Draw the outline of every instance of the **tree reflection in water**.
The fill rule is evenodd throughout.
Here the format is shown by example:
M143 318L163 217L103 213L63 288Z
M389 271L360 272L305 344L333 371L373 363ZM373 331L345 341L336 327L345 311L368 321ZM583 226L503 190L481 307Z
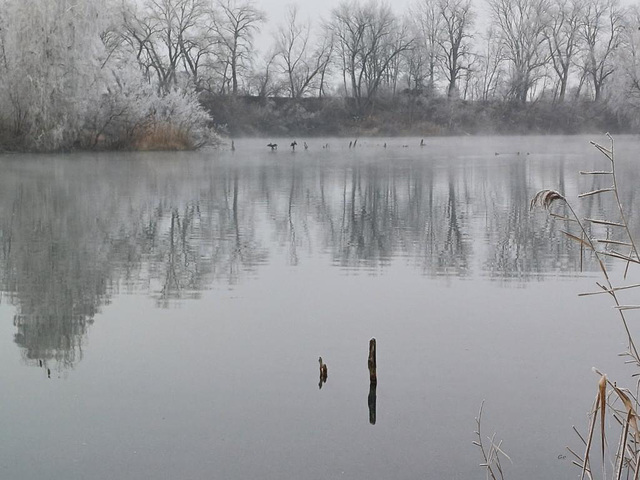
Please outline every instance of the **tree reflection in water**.
M572 167L568 175L562 162L537 165L525 159L502 159L505 165L419 162L349 162L325 165L319 162L220 163L215 165L196 156L176 162L140 160L124 164L110 161L36 160L7 164L0 182L0 286L2 297L15 306L15 339L29 364L52 360L65 369L80 361L88 327L114 294L123 291L146 292L154 297L162 308L181 300L198 298L202 291L218 283L234 285L246 275L255 275L262 264L280 261L278 254L283 251L288 265L303 265L306 256L322 256L337 267L382 271L397 260L416 266L425 276L483 276L504 280L515 278L522 282L554 272L580 269L579 247L562 237L545 216L529 215L529 200L539 185L576 178ZM634 188L621 192L631 215L638 198ZM590 216L598 216L598 198L582 203ZM549 238L555 247L550 256Z
M40 360L54 360L63 367L71 366L82 357L82 343L88 327L101 306L109 302L110 285L109 256L103 245L100 224L89 210L76 208L76 198L59 185L38 182L31 184L21 184L12 191L5 204L12 207L2 217L2 284L8 300L19 307L14 319L16 330L15 341L23 350L25 360L32 364L40 364Z

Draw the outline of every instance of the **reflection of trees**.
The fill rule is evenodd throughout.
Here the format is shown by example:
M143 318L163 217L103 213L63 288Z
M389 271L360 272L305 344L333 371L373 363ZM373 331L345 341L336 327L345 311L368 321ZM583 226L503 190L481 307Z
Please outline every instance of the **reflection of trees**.
M230 284L235 284L243 272L253 272L258 265L266 263L268 256L268 252L257 237L257 225L258 221L255 210L254 193L249 185L244 186L240 185L240 174L236 169L228 172L218 180L218 184L212 179L210 183L209 195L214 195L207 199L206 243L210 243L211 256L210 261L214 278L226 281Z
M388 263L392 257L399 253L413 257L421 264L426 272L463 274L468 261L469 248L465 238L464 211L463 200L457 198L453 178L449 178L445 190L434 188L434 172L427 167L421 166L406 170L389 169L377 166L370 166L363 169L354 169L351 173L351 181L344 186L347 192L344 210L347 214L342 219L342 237L338 249L334 250L342 265L356 266L360 261L370 266Z
M562 160L552 163L552 170L539 171L525 158L515 156L500 167L487 163L471 168L457 163L434 169L433 164L417 162L409 165L349 164L337 170L313 166L261 167L256 201L265 202L280 245L287 245L291 263L297 262L300 247L319 248L330 253L335 265L352 268L374 268L386 265L399 256L406 257L429 275L471 275L474 268L492 277L525 279L548 272L577 271L580 267L579 247L557 231L546 217L532 215L529 211L529 202L535 188L531 183L540 175L552 177L564 191L565 175L575 190L576 173L572 170L566 173ZM549 255L549 243L555 246Z
M451 180L444 189L434 187L441 179L435 180L430 165L421 165L413 167L369 164L371 165L348 165L339 171L313 167L306 168L292 167L287 177L277 169L261 172L261 193L269 208L281 245L287 241L290 255L302 244L316 249L315 243L331 254L335 265L353 268L373 268L386 265L398 254L416 258L427 272L464 274L467 268L470 245L466 222L466 197L457 193L458 186L451 172ZM467 188L462 181L461 191L465 192Z
M20 306L14 320L17 331L14 341L24 349L25 358L33 361L54 359L62 366L72 365L82 353L82 344L87 328L100 306L108 302L108 281L109 277L108 256L100 247L99 237L101 233L95 222L89 221L88 212L72 208L73 196L57 186L38 183L16 187L2 200L13 199L4 205L10 205L9 211L4 211L0 220L2 251L2 284L10 301Z
M460 211L461 207L469 205L464 200L456 189L452 172L449 172L448 176L446 201L443 218L437 218L436 225L444 226L444 237L442 242L438 242L441 246L437 256L436 270L439 272L446 272L453 267L454 271L464 275L468 267L468 247L463 238L468 237L468 229L465 224L467 217L465 213ZM464 191L466 191L468 186L466 182L466 177L463 177L463 183Z
M489 250L484 263L484 269L491 276L497 278L517 278L521 280L551 272L580 271L580 249L578 245L564 236L548 217L539 216L530 212L529 203L535 191L535 185L530 185L531 163L521 158L508 163L504 168L504 175L496 177L494 170L483 172L482 188L484 201L484 209L487 213L485 225L486 239ZM565 165L559 160L547 171L560 190L565 191ZM577 173L571 172L571 177L575 178Z
M239 173L231 170L224 175L208 178L202 186L202 194L180 206L175 202L167 202L163 197L157 207L144 215L141 224L133 234L133 241L140 246L134 249L140 251L139 262L146 266L138 274L137 284L148 284L158 299L159 305L167 307L172 300L199 297L201 291L217 280L235 285L243 272L253 271L259 265L266 262L267 252L255 237L256 222L253 202L247 198L250 192L239 185ZM122 265L128 267L131 263L129 255Z
M111 182L100 183L99 188L92 180L96 174L90 170L68 176L51 176L47 168L40 165L43 174L17 185L13 183L23 172L7 172L0 182L0 242L1 246L0 287L4 297L17 306L15 342L23 348L25 358L38 365L38 360L56 360L61 367L70 367L80 358L86 329L102 305L106 304L115 289L152 291L161 306L167 306L172 300L197 297L201 291L217 280L235 284L242 273L253 270L268 258L255 234L256 218L250 190L243 186L236 170L219 175L203 176L194 194L190 176L180 178L172 169L162 172L159 180L142 167L128 180L109 166L103 173Z
M198 209L193 205L186 205L181 213L177 208L173 208L166 214L168 226L159 238L152 238L153 245L151 257L151 277L157 277L161 285L159 296L161 301L167 302L168 300L182 298L188 292L197 295L203 286L203 279L207 273L207 265L200 261L202 257L198 251L197 246L193 247L192 237L202 229L197 215ZM162 216L154 221L162 221Z
M284 169L276 167L273 178L275 178L279 184L276 191L278 195L271 194L266 198L271 215L275 223L276 233L279 245L287 248L287 257L289 265L297 265L299 261L299 255L298 248L304 244L309 245L307 216L309 206L306 200L307 195L312 195L313 186L308 183L309 178L303 175L303 169L296 167L295 162ZM263 183L266 177L267 183L262 186L267 192L273 188L270 182L269 174L263 177Z
M290 265L304 264L304 254L324 256L339 267L377 269L401 258L430 276L486 274L496 278L526 279L550 272L578 270L580 266L579 246L563 237L545 215L531 215L527 205L537 186L560 182L559 188L576 194L590 185L578 185L573 167L565 167L563 161L535 163L523 157L465 164L459 161L369 162L348 161L331 165L299 161L293 156L285 160L255 165L189 162L187 168L172 162L118 164L63 161L29 170L11 163L0 178L0 288L3 297L16 306L16 341L24 350L25 360L55 359L62 365L71 365L79 359L88 325L116 291L151 293L164 308L179 299L196 298L217 282L234 285L268 261L277 261L279 252ZM605 216L599 195L580 203L585 216ZM639 196L634 188L621 189L623 201L631 214ZM637 183L638 173L628 170L628 181Z
M340 242L334 246L334 255L340 265L347 266L356 266L361 262L368 267L388 263L392 255L400 220L397 210L397 195L390 176L381 176L379 170L376 166L369 166L351 169L350 182L344 186L347 192L345 204L343 210L346 214L342 217L340 233Z

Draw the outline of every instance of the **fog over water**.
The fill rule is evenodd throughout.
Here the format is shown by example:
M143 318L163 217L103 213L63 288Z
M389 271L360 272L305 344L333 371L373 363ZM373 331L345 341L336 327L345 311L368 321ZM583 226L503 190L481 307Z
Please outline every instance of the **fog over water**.
M286 146L286 139L236 139L236 149L190 153L19 155L1 157L0 200L0 371L3 431L0 441L0 470L5 478L35 479L240 478L475 478L484 475L472 433L479 405L485 399L485 434L497 432L514 463L506 466L509 477L573 478L580 473L564 458L566 445L580 446L570 426L585 426L598 380L590 370L595 365L626 384L630 373L616 355L625 348L623 331L606 298L577 298L578 293L593 290L600 273L587 257L580 273L580 247L559 233L563 224L529 208L529 201L540 188L558 188L572 198L594 185L577 171L601 168L603 160L584 137L429 138L423 148L419 138L363 139L351 150L344 139L310 139L308 150L267 149L270 140ZM623 201L632 219L638 210L637 137L620 137L618 141ZM374 423L366 362L368 341L377 338L378 370ZM585 217L605 214L608 207L601 197L575 203ZM318 356L328 364L328 381L318 389Z
M577 296L598 290L606 266L617 284L639 284L638 271L611 258L634 254L615 220L609 161L588 142L609 143L605 135L558 136L563 132L636 132L640 123L640 72L635 53L640 50L640 3L603 0L556 2L549 0L420 0L421 10L407 15L408 0L387 4L373 0L301 2L297 18L279 1L136 0L0 0L0 473L0 479L32 480L245 479L470 479L484 476L481 453L474 444L475 417L484 401L483 439L495 432L513 462L505 462L506 478L576 479L579 473L565 447L584 449L572 426L584 435L597 384L594 365L619 385L634 386L633 370L618 354L627 348L627 337L608 295ZM633 237L640 240L639 136L615 134L619 192ZM581 233L574 222L530 207L531 198L542 188L556 189L569 197L579 217L597 219ZM600 264L585 251L581 235L593 236L608 257ZM635 288L619 290L620 305L638 305ZM640 335L636 310L629 310L629 335ZM527 132L530 136L473 136Z

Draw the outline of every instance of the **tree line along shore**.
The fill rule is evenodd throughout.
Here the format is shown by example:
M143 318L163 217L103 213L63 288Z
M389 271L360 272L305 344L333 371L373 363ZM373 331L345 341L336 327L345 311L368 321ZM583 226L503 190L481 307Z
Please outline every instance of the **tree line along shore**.
M342 0L322 18L305 19L293 3L282 18L271 18L252 0L0 0L0 149L18 151L65 151L77 149L191 149L218 144L224 136L294 134L317 135L419 135L565 133L600 131L635 132L640 124L640 7L615 0L412 0L402 12L381 0Z
M504 135L601 133L607 131L614 133L637 133L637 127L628 114L612 109L608 104L597 102L566 102L560 105L543 101L524 104L505 101L453 101L442 98L428 98L406 94L395 98L381 99L372 105L363 116L354 108L352 99L330 97L293 99L289 98L225 97L201 96L202 103L217 121L216 130L226 137L257 136L336 136L340 137L369 136Z

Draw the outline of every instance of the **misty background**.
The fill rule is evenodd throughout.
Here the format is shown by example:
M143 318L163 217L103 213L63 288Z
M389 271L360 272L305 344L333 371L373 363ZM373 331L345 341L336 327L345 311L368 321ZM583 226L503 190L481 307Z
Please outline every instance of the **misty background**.
M228 0L60 1L50 2L3 0L0 21L0 147L9 150L127 149L191 149L220 142L221 136L256 135L427 135L493 133L535 133L597 131L631 132L636 129L640 80L640 10L637 4L611 0L516 0L413 0L393 5L376 0L345 0L319 4Z

